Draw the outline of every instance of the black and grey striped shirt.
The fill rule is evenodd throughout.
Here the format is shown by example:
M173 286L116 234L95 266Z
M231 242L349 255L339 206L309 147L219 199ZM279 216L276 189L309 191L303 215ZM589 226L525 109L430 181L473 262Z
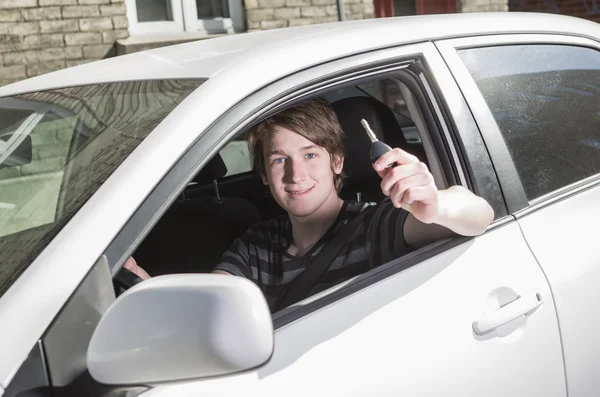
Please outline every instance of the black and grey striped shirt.
M243 276L253 281L261 288L271 309L290 282L304 270L309 259L318 253L329 240L339 231L342 226L363 211L368 211L352 236L310 294L314 294L405 254L411 250L403 237L403 226L408 214L405 210L395 208L388 199L379 204L345 201L336 220L325 235L302 257L290 255L287 251L291 243L291 223L287 213L271 220L253 225L245 234L235 240L229 249L223 256L222 261L214 270L222 270L238 276Z

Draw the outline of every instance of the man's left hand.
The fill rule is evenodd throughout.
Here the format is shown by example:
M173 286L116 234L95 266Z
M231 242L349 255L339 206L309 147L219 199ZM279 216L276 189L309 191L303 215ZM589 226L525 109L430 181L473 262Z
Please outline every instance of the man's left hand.
M403 208L412 214L415 218L424 223L432 223L438 215L439 209L439 202L438 191L433 176L429 171L426 165L413 155L396 147L382 156L372 165L381 178L381 189L384 195L389 196L395 208ZM397 163L395 167L385 168L390 164Z

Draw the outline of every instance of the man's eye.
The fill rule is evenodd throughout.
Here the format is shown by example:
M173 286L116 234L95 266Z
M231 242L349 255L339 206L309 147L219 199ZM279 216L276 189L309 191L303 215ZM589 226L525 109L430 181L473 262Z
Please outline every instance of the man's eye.
M315 158L316 156L316 154L314 153L308 153L307 155L306 153L306 158L309 159Z
M286 160L283 158L277 158L273 160L273 163L276 164L281 164Z

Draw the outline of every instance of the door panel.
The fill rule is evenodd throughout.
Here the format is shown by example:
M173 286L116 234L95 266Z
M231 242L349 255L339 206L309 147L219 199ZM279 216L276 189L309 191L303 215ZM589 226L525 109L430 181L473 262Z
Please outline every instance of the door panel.
M600 386L600 379L597 375L600 370L600 334L597 329L600 324L597 305L600 300L600 247L598 243L598 225L600 225L600 186L591 189L524 216L519 221L526 239L545 273L552 288L561 329L566 371L570 397L596 396Z
M295 322L276 330L275 352L270 362L256 373L230 377L230 382L210 380L170 386L155 389L147 395L165 395L171 392L210 395L229 395L235 391L264 396L299 395L358 396L371 395L376 390L378 395L461 396L565 396L564 372L558 326L552 297L544 276L524 241L517 224L513 222L467 242L355 293ZM544 301L534 312L509 323L485 336L476 336L471 324L483 313L495 310L501 304L530 291L538 291Z

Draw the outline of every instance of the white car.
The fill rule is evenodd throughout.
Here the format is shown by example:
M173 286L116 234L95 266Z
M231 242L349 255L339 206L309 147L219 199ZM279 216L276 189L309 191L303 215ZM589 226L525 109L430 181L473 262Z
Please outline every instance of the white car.
M595 397L600 389L600 81L600 24L579 19L545 14L487 13L393 18L316 25L246 34L195 42L112 58L44 75L0 88L0 396L107 396L363 396L367 395ZM460 183L486 199L495 211L495 222L477 238L457 237L431 244L272 314L259 288L246 279L208 274L233 239L252 223L281 213L254 171L245 141L250 125L295 102L321 95L334 106L349 141L344 198L366 201L380 200L379 182L368 161L369 142L358 120L365 117L382 140L416 154L429 165L439 188ZM140 284L120 268L131 255L155 277Z

